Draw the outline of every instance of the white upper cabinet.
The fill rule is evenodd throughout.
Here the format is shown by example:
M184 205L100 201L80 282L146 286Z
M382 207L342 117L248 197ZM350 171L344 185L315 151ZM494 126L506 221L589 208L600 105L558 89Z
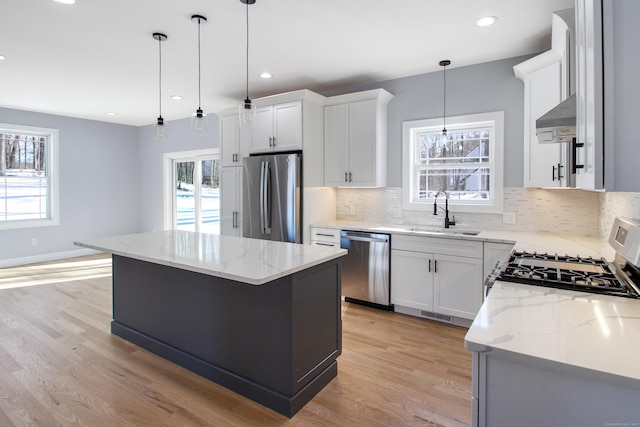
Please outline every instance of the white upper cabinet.
M576 0L577 66L577 142L584 145L577 150L577 163L585 165L576 174L577 186L587 189L603 189L610 191L640 192L640 182L638 178L638 160L640 156L640 145L637 139L637 118L640 107L640 83L637 78L640 61L638 53L638 42L640 38L640 28L637 24L637 18L640 14L640 2L636 0L617 0L613 1L591 0Z
M302 126L303 117L302 114L302 101L295 101L291 102L264 106L256 108L256 122L251 141L251 152L288 151L303 149Z
M325 105L324 122L324 182L326 186L382 187L386 185L386 153L387 145L386 140L387 104L394 96L382 89L377 89L327 98Z
M563 154L566 143L557 143L539 144L536 132L536 120L562 101L562 75L561 56L553 51L548 51L514 67L515 73L524 83L524 187L557 187L566 186L566 160Z
M604 189L603 160L603 87L602 26L602 7L600 1L590 0L576 0L577 76L576 94L577 102L577 141L581 146L577 151L576 163L584 166L576 172L576 183L578 187L589 189Z
M569 143L540 143L536 131L536 120L559 104L571 94L574 77L570 67L572 61L573 43L574 38L569 36L573 26L573 10L565 10L553 14L552 20L553 26L552 49L515 66L514 73L524 84L524 187L569 187L574 185L569 178L571 173L569 159L571 147Z

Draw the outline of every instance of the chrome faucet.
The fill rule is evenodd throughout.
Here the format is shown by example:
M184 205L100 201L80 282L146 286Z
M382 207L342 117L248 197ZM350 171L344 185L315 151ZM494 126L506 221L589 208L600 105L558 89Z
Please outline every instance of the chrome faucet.
M449 214L448 205L448 201L449 195L444 191L439 191L435 194L434 201L434 210L433 215L438 215L438 211L437 200L440 194L445 194L445 206L444 210L445 212L444 224L444 228L449 228L455 225L455 216L452 216L452 218L450 221Z

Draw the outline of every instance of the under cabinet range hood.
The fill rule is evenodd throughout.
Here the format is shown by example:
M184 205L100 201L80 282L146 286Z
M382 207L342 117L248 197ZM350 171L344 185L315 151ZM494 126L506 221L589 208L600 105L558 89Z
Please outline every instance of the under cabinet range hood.
M536 120L536 126L538 141L540 143L560 143L567 142L571 143L576 136L576 94L569 96L569 97Z

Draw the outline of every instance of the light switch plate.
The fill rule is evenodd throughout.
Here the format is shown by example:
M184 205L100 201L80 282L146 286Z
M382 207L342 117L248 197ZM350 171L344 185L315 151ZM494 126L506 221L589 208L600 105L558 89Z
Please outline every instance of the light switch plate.
M516 224L516 213L514 212L506 212L504 213L503 214L503 223L506 224Z

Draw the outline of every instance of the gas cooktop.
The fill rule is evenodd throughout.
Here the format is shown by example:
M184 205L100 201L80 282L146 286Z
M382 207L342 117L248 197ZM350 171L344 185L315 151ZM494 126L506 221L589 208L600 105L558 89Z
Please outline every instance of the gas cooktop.
M640 299L640 293L636 287L629 283L629 274L622 272L618 272L616 266L601 258L587 258L523 252L513 252L498 274L498 280L555 288Z

